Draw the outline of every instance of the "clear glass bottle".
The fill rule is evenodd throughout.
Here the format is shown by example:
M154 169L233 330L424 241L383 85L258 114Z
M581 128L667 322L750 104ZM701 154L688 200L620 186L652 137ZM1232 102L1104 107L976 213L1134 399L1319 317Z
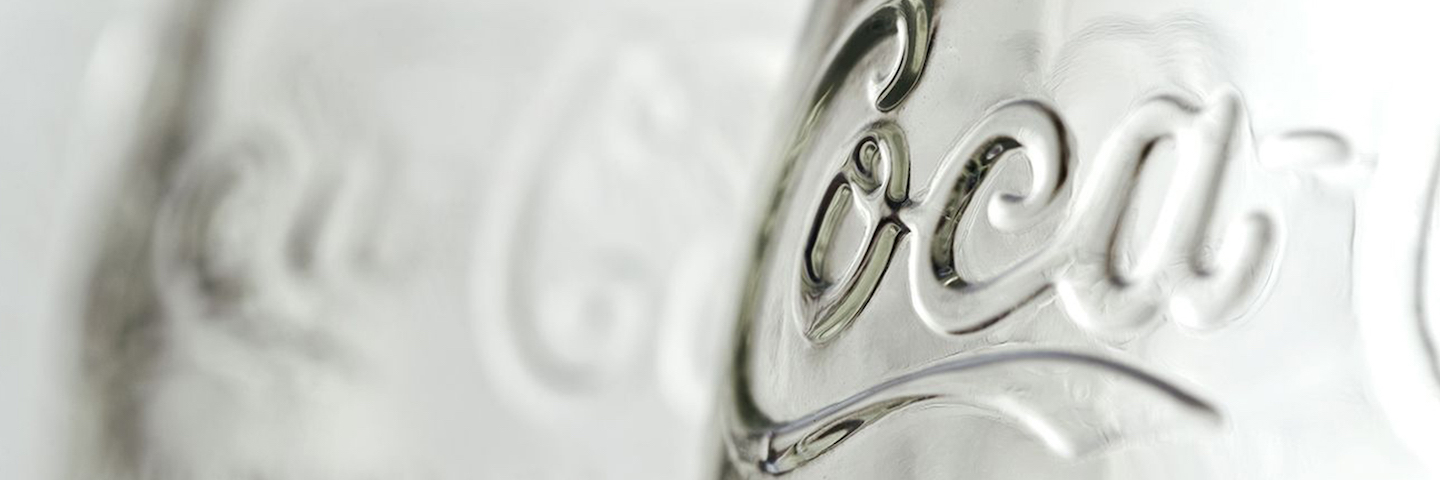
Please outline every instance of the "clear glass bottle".
M820 2L812 14L790 93L793 116L776 149L774 183L758 232L720 413L726 478L1402 478L1435 475L1437 384L1434 332L1434 179L1440 130L1434 66L1404 48L1440 41L1420 20L1436 13L1411 3L1116 1L959 2L888 0Z

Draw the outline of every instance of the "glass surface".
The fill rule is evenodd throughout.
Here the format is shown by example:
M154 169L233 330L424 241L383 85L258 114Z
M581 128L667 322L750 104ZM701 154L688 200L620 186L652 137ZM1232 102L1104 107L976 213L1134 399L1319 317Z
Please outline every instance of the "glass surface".
M0 478L349 480L353 479L1066 478L1436 478L1440 465L1440 69L1427 50L1440 42L1440 7L1402 1L989 0L638 0L515 2L468 0L0 0L0 130L5 251L0 253Z

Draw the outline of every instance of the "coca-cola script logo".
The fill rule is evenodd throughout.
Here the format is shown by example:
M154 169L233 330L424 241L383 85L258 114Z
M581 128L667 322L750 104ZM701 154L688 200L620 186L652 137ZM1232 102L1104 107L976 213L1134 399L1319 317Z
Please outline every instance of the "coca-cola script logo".
M954 338L983 333L1039 299L1055 299L1075 326L1100 338L1124 338L1163 318L1193 330L1212 330L1235 322L1255 303L1277 266L1281 232L1275 211L1261 202L1226 206L1240 215L1219 215L1232 166L1255 157L1243 101L1233 89L1220 88L1207 95L1157 94L1135 104L1087 158L1079 158L1074 137L1061 113L1045 98L1015 98L995 104L948 149L931 179L912 178L912 158L900 116L895 114L924 73L934 31L934 4L926 0L890 0L869 11L830 52L784 158L778 189L760 233L748 294L741 315L726 420L732 464L752 466L758 474L785 474L827 453L864 428L917 405L949 406L976 397L976 389L945 379L977 369L1019 363L1057 363L1079 368L1153 392L1189 418L1218 419L1221 413L1197 393L1106 351L1038 346L962 352L892 376L840 400L799 416L773 418L755 399L763 387L754 384L753 358L766 357L773 364L775 340L757 347L757 323L793 320L811 349L826 349L855 327L892 271L908 262L908 294L915 316L937 335ZM864 64L864 53L893 40L899 46L895 69L878 85L870 112L840 156L824 166L800 170L801 158L817 163L812 142L844 83ZM957 252L976 222L1000 231L1021 231L1043 222L1054 227L1044 242L1008 245L1020 258L988 276L969 273ZM1044 413L1028 414L1020 421L1064 455L1115 439L1066 439L1096 434L1077 422ZM1123 243L1126 232L1134 229L1137 191L1162 192L1150 234L1137 249ZM1030 187L1020 194L986 186L1011 161L1025 164ZM1142 174L1163 148L1175 171L1166 178ZM862 239L855 248L840 248L840 237L858 224ZM804 236L782 235L783 228L803 217ZM1033 413L1051 407L1043 397L1040 407L1024 409ZM1097 435L1125 436L1124 427ZM805 183L818 170L826 181ZM1073 417L1078 409L1050 409ZM1161 189L1146 182L1169 181Z

